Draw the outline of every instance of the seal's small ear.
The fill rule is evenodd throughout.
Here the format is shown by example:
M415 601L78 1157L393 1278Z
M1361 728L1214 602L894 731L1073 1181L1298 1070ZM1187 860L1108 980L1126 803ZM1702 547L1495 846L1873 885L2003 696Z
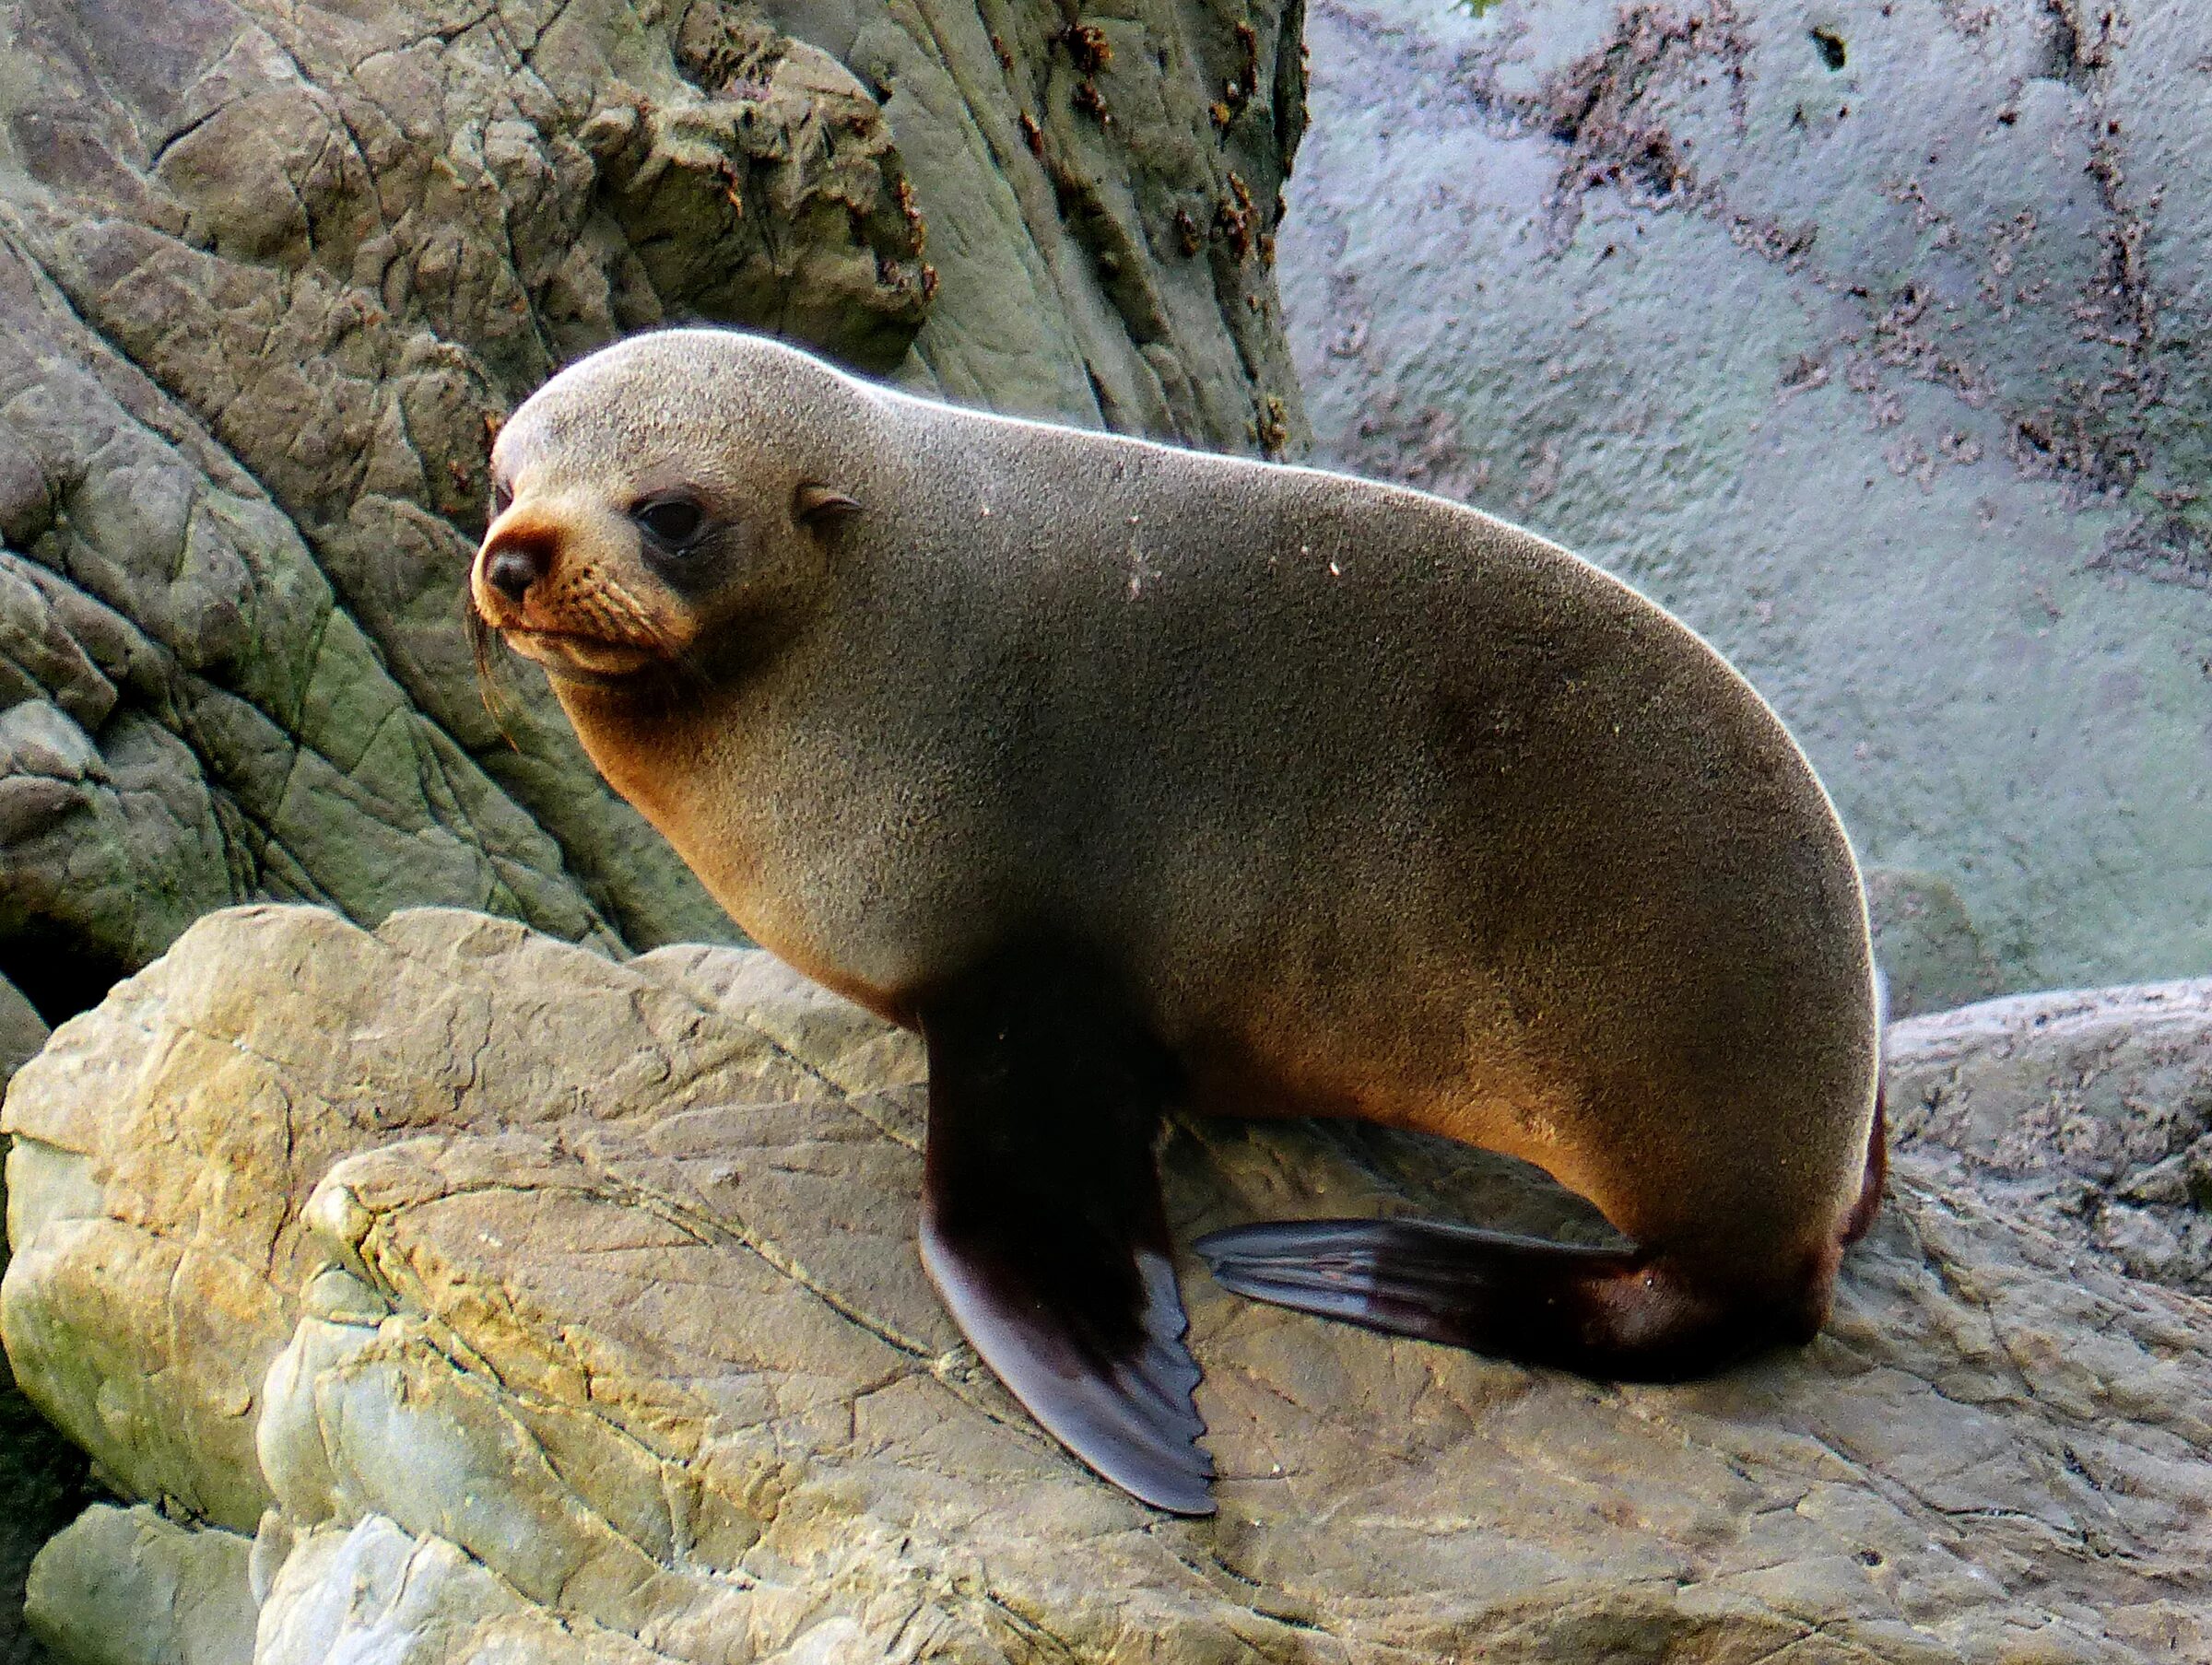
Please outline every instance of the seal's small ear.
M860 510L860 504L851 497L818 483L802 482L794 493L793 511L794 519L802 524L818 525Z

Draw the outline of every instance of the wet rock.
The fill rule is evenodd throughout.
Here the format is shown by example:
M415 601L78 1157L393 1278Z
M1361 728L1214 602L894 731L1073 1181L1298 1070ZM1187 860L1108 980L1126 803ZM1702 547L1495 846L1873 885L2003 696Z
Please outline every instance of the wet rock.
M1971 915L2004 990L2192 975L2212 965L2212 914L2202 880L2212 686L2204 667L2212 501L2202 494L2212 406L2191 357L2207 330L2207 149L2197 142L2212 13L2180 0L2094 7L2066 0L1840 0L1812 9L1764 0L1315 1L1313 121L1281 243L1287 311L1324 455L1465 499L1560 539L1665 602L1736 661L1803 739L1869 864L1938 874Z
M370 933L321 911L266 907L216 915L56 1038L19 1077L7 1107L16 1260L0 1293L0 1327L30 1389L124 1487L256 1538L247 1572L269 1665L374 1642L380 1658L651 1660L1062 1659L1652 1657L2148 1662L2202 1648L2212 1553L2212 1307L2065 1238L1981 1156L2090 1051L2089 1028L1981 1008L1899 1026L1894 1102L1906 1121L1889 1206L1847 1264L1830 1329L1815 1345L1687 1387L1605 1386L1236 1302L1183 1265L1223 1512L1212 1521L1165 1520L1097 1482L1041 1436L959 1343L913 1254L923 1078L918 1047L748 951L673 948L622 966L480 915L410 911ZM1177 1239L1241 1218L1396 1207L1535 1230L1575 1229L1585 1214L1516 1164L1358 1128L1187 1121L1176 1125L1163 1158ZM2198 989L2111 997L2144 1020L2139 1040L2103 1031L2137 1094L2187 1098L2211 1026ZM2129 1129L2080 1139L2118 1177L2155 1166L2149 1143ZM1963 1122L1912 1111L1936 1081L1969 1084Z

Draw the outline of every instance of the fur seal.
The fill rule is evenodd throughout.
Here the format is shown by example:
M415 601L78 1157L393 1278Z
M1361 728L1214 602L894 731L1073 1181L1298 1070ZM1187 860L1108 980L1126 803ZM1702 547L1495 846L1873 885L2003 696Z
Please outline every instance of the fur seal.
M1818 1330L1842 1245L1866 1226L1881 1179L1877 994L1862 881L1831 803L1779 719L1709 645L1659 607L1555 545L1453 502L1368 481L975 413L869 385L773 339L677 329L621 342L559 373L507 422L494 450L494 516L470 575L479 621L546 669L588 753L755 939L820 981L925 1038L931 1065L921 1252L956 1321L1038 1420L1097 1472L1164 1510L1210 1513L1210 1472L1153 1155L1163 1109L1354 1117L1445 1135L1531 1160L1593 1201L1631 1244L1606 1250L1420 1222L1313 1221L1238 1226L1195 1245L1231 1290L1369 1326L1604 1376L1678 1378Z

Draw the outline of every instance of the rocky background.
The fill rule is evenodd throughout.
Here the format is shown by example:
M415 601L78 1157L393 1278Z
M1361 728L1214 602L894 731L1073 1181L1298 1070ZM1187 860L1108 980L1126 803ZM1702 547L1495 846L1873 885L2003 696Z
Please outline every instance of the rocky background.
M1743 667L1805 741L1865 855L1891 873L1875 898L1907 1010L1985 992L2212 970L2212 386L2201 360L2212 330L2212 11L2187 0L1315 0L1311 16L1312 135L1300 157L1280 251L1292 336L1323 457L1468 499L1569 543L1673 606Z
M316 900L371 921L406 903L464 903L613 949L727 936L729 925L643 823L598 784L535 676L511 678L488 709L459 619L460 580L487 505L485 451L502 415L563 362L625 332L675 319L726 321L782 331L856 366L975 402L1257 452L1303 437L1273 287L1271 230L1303 113L1296 7L1155 0L1079 25L1054 5L794 0L783 10L717 0L511 0L303 6L248 0L167 0L154 6L29 0L0 17L0 969L50 1022L87 1005L209 909L260 897Z

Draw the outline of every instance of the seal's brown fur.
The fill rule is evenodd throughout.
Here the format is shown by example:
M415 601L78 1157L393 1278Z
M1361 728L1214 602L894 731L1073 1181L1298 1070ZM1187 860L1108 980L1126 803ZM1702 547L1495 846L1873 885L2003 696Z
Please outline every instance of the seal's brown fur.
M633 339L562 373L505 426L494 470L513 501L491 527L472 583L483 616L543 663L595 764L665 834L748 933L811 975L892 1020L912 1024L930 992L1018 944L1077 944L1176 1061L1190 1102L1230 1113L1346 1115L1439 1133L1533 1160L1586 1196L1699 1300L1781 1302L1809 1334L1863 1189L1877 1095L1877 1006L1864 897L1850 848L1814 772L1768 706L1705 642L1658 607L1565 550L1485 514L1407 489L959 410L860 383L783 345L735 334L681 331ZM695 494L716 533L682 560L651 559L629 508L677 485ZM518 604L485 579L495 553L526 544L544 574ZM858 507L805 514L806 487L829 487Z

